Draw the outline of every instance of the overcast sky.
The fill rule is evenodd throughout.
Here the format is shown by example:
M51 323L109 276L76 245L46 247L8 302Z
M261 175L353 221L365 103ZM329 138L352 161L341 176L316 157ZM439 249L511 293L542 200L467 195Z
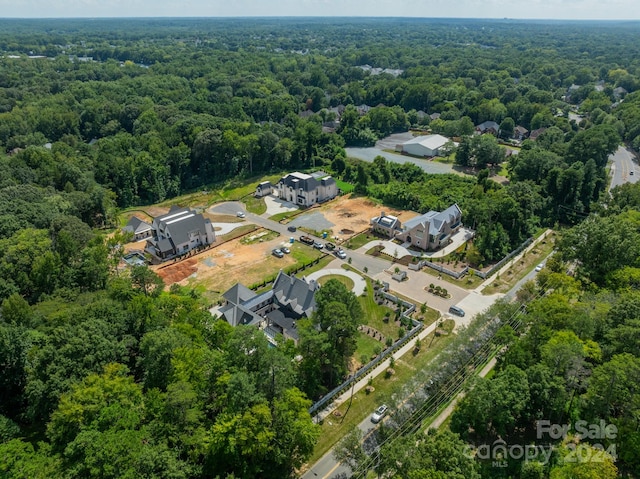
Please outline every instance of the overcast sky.
M146 17L169 16L175 17L282 16L369 16L501 18L570 19L623 19L640 20L640 0L181 0L0 0L0 17L42 18L47 17Z

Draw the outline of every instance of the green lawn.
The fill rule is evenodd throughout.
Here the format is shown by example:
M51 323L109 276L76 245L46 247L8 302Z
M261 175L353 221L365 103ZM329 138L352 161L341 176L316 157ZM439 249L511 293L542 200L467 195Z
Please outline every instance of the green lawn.
M416 371L424 367L440 353L451 341L454 335L437 337L431 342L431 336L426 337L422 342L422 348L415 357L411 351L397 361L394 368L396 373L388 379L384 374L377 377L371 384L375 389L374 393L367 394L362 390L355 394L350 408L348 400L336 409L343 415L340 417L330 415L321 424L321 434L312 456L309 460L309 464L315 463L345 435L363 420L369 416L380 404L392 402L391 398L394 393L401 391L403 385L409 381ZM431 343L431 348L426 347Z
M348 240L344 245L346 248L353 249L357 249L371 241L379 240L383 241L378 237L369 232L364 232L366 233L361 233Z
M297 209L296 211L285 212L279 213L270 217L268 218L273 221L278 222L284 219L294 216L298 214L298 213Z
M345 193L349 193L353 192L355 188L352 184L336 179L336 184L339 189L343 192Z
M247 196L241 200L246 206L247 211L258 215L262 215L267 211L267 207L265 202L263 198L257 198L251 195L252 196Z
M318 279L318 284L323 285L331 279L335 279L341 283L350 291L354 288L354 281L350 278L346 276L342 275L326 275Z

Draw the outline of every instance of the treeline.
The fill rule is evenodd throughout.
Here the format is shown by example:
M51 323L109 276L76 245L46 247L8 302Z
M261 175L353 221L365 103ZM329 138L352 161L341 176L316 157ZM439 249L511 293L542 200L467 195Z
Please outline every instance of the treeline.
M399 404L387 427L382 427L375 440L362 441L362 434L357 429L340 443L337 454L351 465L363 478L367 468L390 478L423 477L555 479L637 477L640 466L637 383L640 378L640 350L638 340L640 319L640 260L640 186L628 184L614 189L612 197L603 202L603 212L562 233L556 254L547 259L545 268L519 290L514 302L498 303L459 334L466 344L447 352L438 365L417 373L408 404ZM410 417L406 410L420 410L426 404L437 404L442 385L457 369L451 370L449 360L469 368L468 357L491 336L498 356L495 371L485 378L475 377L467 386L448 423L436 430L422 431L396 436L395 425Z

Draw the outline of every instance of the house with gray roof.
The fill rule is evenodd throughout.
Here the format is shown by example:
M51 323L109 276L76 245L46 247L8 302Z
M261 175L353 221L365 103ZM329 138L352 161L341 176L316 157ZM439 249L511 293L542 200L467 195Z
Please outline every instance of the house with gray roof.
M129 220L126 225L122 230L133 234L133 241L138 241L150 237L153 233L152 225L148 223L133 215Z
M272 194L274 188L271 182L269 181L263 181L257 185L256 190L254 196L257 197L263 197Z
M297 172L291 173L281 178L275 188L278 192L279 199L291 202L297 205L307 207L330 200L336 197L338 193L337 185L334 179L329 175L321 171L310 174Z
M499 124L494 121L486 121L476 126L476 131L480 134L491 133L489 134L497 135L500 129Z
M223 294L224 301L222 305L212 309L211 313L225 319L232 326L246 325L258 327L263 330L269 339L273 342L277 334L282 334L286 338L297 342L298 338L296 323L297 319L310 317L316 309L315 292L320 288L316 281L307 281L285 273L281 270L275 280L271 289L259 294L238 283Z
M160 261L164 261L171 258L185 254L197 248L215 243L215 234L212 223L201 214L188 208L181 208L174 205L167 214L156 217L152 223L153 237L147 240L146 251Z
M455 204L441 212L431 211L411 219L405 222L402 232L396 235L398 239L425 251L430 251L439 249L447 245L452 235L462 226L461 217L461 209Z
M383 236L390 238L394 238L396 234L402 231L402 227L401 222L396 216L386 214L383 210L380 215L376 217L372 218L370 222L372 231Z

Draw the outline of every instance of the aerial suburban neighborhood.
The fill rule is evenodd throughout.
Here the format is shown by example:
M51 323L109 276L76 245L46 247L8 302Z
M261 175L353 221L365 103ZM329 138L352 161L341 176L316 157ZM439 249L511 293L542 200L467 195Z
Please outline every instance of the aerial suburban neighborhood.
M110 3L75 2L73 9L42 5L33 12L96 12L90 18L0 18L0 391L0 478L297 479L447 478L484 479L635 479L640 471L637 384L640 379L640 193L638 155L640 148L640 24L635 20L600 22L532 20L452 18L403 18L400 4L392 16L366 18L262 17L190 17L195 8L238 10L241 2L180 4L182 18L118 18L149 0L139 0L114 11ZM582 14L608 11L609 4L541 1L547 9L573 8ZM319 5L330 11L330 1L288 3L285 7L303 14ZM273 14L285 4L254 4L249 14ZM498 12L493 1L460 8L460 12ZM547 12L536 5L510 4L511 13ZM159 16L178 7L163 3L153 6ZM4 13L17 12L23 2L8 2ZM384 2L370 2L359 9L379 9Z

